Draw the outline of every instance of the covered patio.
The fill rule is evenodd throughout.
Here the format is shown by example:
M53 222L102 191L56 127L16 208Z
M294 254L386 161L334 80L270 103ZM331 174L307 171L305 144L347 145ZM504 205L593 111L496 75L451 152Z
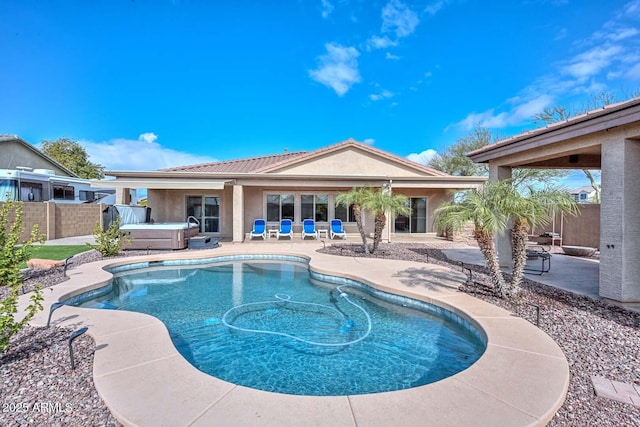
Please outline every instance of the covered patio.
M601 204L599 290L600 297L613 303L640 307L640 223L638 219L640 204L640 97L629 101L604 107L553 125L527 132L482 148L467 154L474 162L489 163L490 180L510 179L513 168L544 168L601 169ZM498 251L507 253L511 250L509 239L505 236L498 243Z

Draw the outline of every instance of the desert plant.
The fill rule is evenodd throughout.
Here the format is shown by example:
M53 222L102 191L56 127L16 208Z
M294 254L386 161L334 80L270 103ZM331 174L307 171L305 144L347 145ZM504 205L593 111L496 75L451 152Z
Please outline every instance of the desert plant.
M513 222L511 237L513 264L512 278L507 291L511 295L516 294L519 290L523 278L527 255L527 244L529 229L548 224L557 211L570 215L575 215L580 212L577 203L572 199L567 190L561 187L549 186L539 189L530 186L519 192L514 191L509 200L508 212Z
M512 296L518 292L523 276L527 256L526 245L529 228L540 225L547 224L554 213L559 212L575 215L578 211L577 206L564 189L551 186L538 190L530 186L519 192L509 179L502 181L489 181L479 188L466 191L458 202L443 203L435 212L435 223L437 230L447 230L460 231L468 221L474 222L474 236L486 261L494 287L495 294L500 297ZM508 224L513 224L511 230L513 269L510 282L506 281L500 268L494 237L508 232Z
M121 233L120 228L120 218L115 219L117 220L111 222L105 231L99 223L95 225L93 232L96 242L95 248L101 253L103 257L109 257L116 256L125 245L131 242L131 238ZM89 245L90 247L94 248L94 246Z
M6 350L9 346L11 337L23 328L36 313L43 309L41 287L37 285L30 297L31 303L26 307L22 320L17 320L19 314L18 312L19 296L24 285L19 266L30 258L30 249L34 242L43 242L36 224L32 229L30 236L25 242L19 242L23 229L22 221L23 215L23 207L22 202L6 201L0 209L0 294L2 298L0 305L0 351Z
M481 187L463 192L457 202L445 202L434 213L434 223L439 232L450 230L456 232L461 230L471 220L474 225L474 236L485 259L493 285L495 294L500 297L505 297L507 293L507 284L500 268L497 251L494 240L496 236L506 232L510 217L506 204L513 192L513 188L510 182L500 181L489 181Z

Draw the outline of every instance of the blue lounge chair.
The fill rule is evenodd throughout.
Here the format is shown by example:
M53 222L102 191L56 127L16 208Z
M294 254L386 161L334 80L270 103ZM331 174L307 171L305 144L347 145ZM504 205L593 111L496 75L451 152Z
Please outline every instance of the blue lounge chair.
M250 239L253 239L255 237L262 237L263 240L266 240L266 221L263 219L255 219L254 222L253 229L250 233Z
M315 223L313 219L305 219L303 222L302 239L304 240L307 236L311 236L315 239L319 238L318 237L318 234L316 229L315 228Z
M346 239L346 233L343 228L341 219L333 219L334 220L331 220L330 235L330 239L334 239L334 237L339 237L345 239Z
M290 219L283 219L280 223L280 229L278 230L276 235L277 239L280 239L280 237L289 236L290 239L293 239L292 222Z

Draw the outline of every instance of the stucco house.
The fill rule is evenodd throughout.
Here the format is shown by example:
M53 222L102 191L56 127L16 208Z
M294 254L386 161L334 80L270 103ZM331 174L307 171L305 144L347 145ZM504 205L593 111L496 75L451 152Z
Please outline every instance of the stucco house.
M3 155L0 155L0 169L14 170L19 168L52 170L57 175L62 176L77 177L74 173L33 146L16 135L6 134L0 134L0 151Z
M403 194L410 198L411 215L389 219L383 238L388 239L395 234L419 234L433 231L433 212L443 201L452 199L452 191L480 186L487 178L452 176L349 138L349 140L312 151L286 152L277 154L151 171L106 171L114 179L101 181L100 185L116 188L117 204L128 204L129 189L147 188L147 204L151 209L151 218L157 222L185 221L190 215L200 220L202 233L238 242L243 241L251 230L254 219L265 218L269 228L277 228L281 219L292 218L295 233L300 233L303 219L312 218L320 228L327 227L332 218L342 219L346 233L357 232L351 209L335 205L336 196L353 188L363 186L386 187L395 193ZM367 232L373 232L373 219L365 214L364 223Z
M588 186L584 186L576 189L569 190L570 195L575 202L584 204L585 203L592 203L595 196L595 191L592 187Z

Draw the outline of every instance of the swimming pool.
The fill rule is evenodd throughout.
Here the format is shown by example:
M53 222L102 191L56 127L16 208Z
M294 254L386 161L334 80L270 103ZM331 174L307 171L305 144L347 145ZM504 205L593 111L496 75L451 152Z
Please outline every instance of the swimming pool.
M205 261L186 261L143 263L119 267L111 270L115 275L112 284L67 300L66 304L143 312L155 316L165 323L176 347L185 358L200 370L223 380L257 389L297 395L352 395L405 389L431 383L466 369L482 355L486 345L483 335L463 318L439 307L384 293L352 280L310 272L305 258L279 256L254 258L237 256Z

